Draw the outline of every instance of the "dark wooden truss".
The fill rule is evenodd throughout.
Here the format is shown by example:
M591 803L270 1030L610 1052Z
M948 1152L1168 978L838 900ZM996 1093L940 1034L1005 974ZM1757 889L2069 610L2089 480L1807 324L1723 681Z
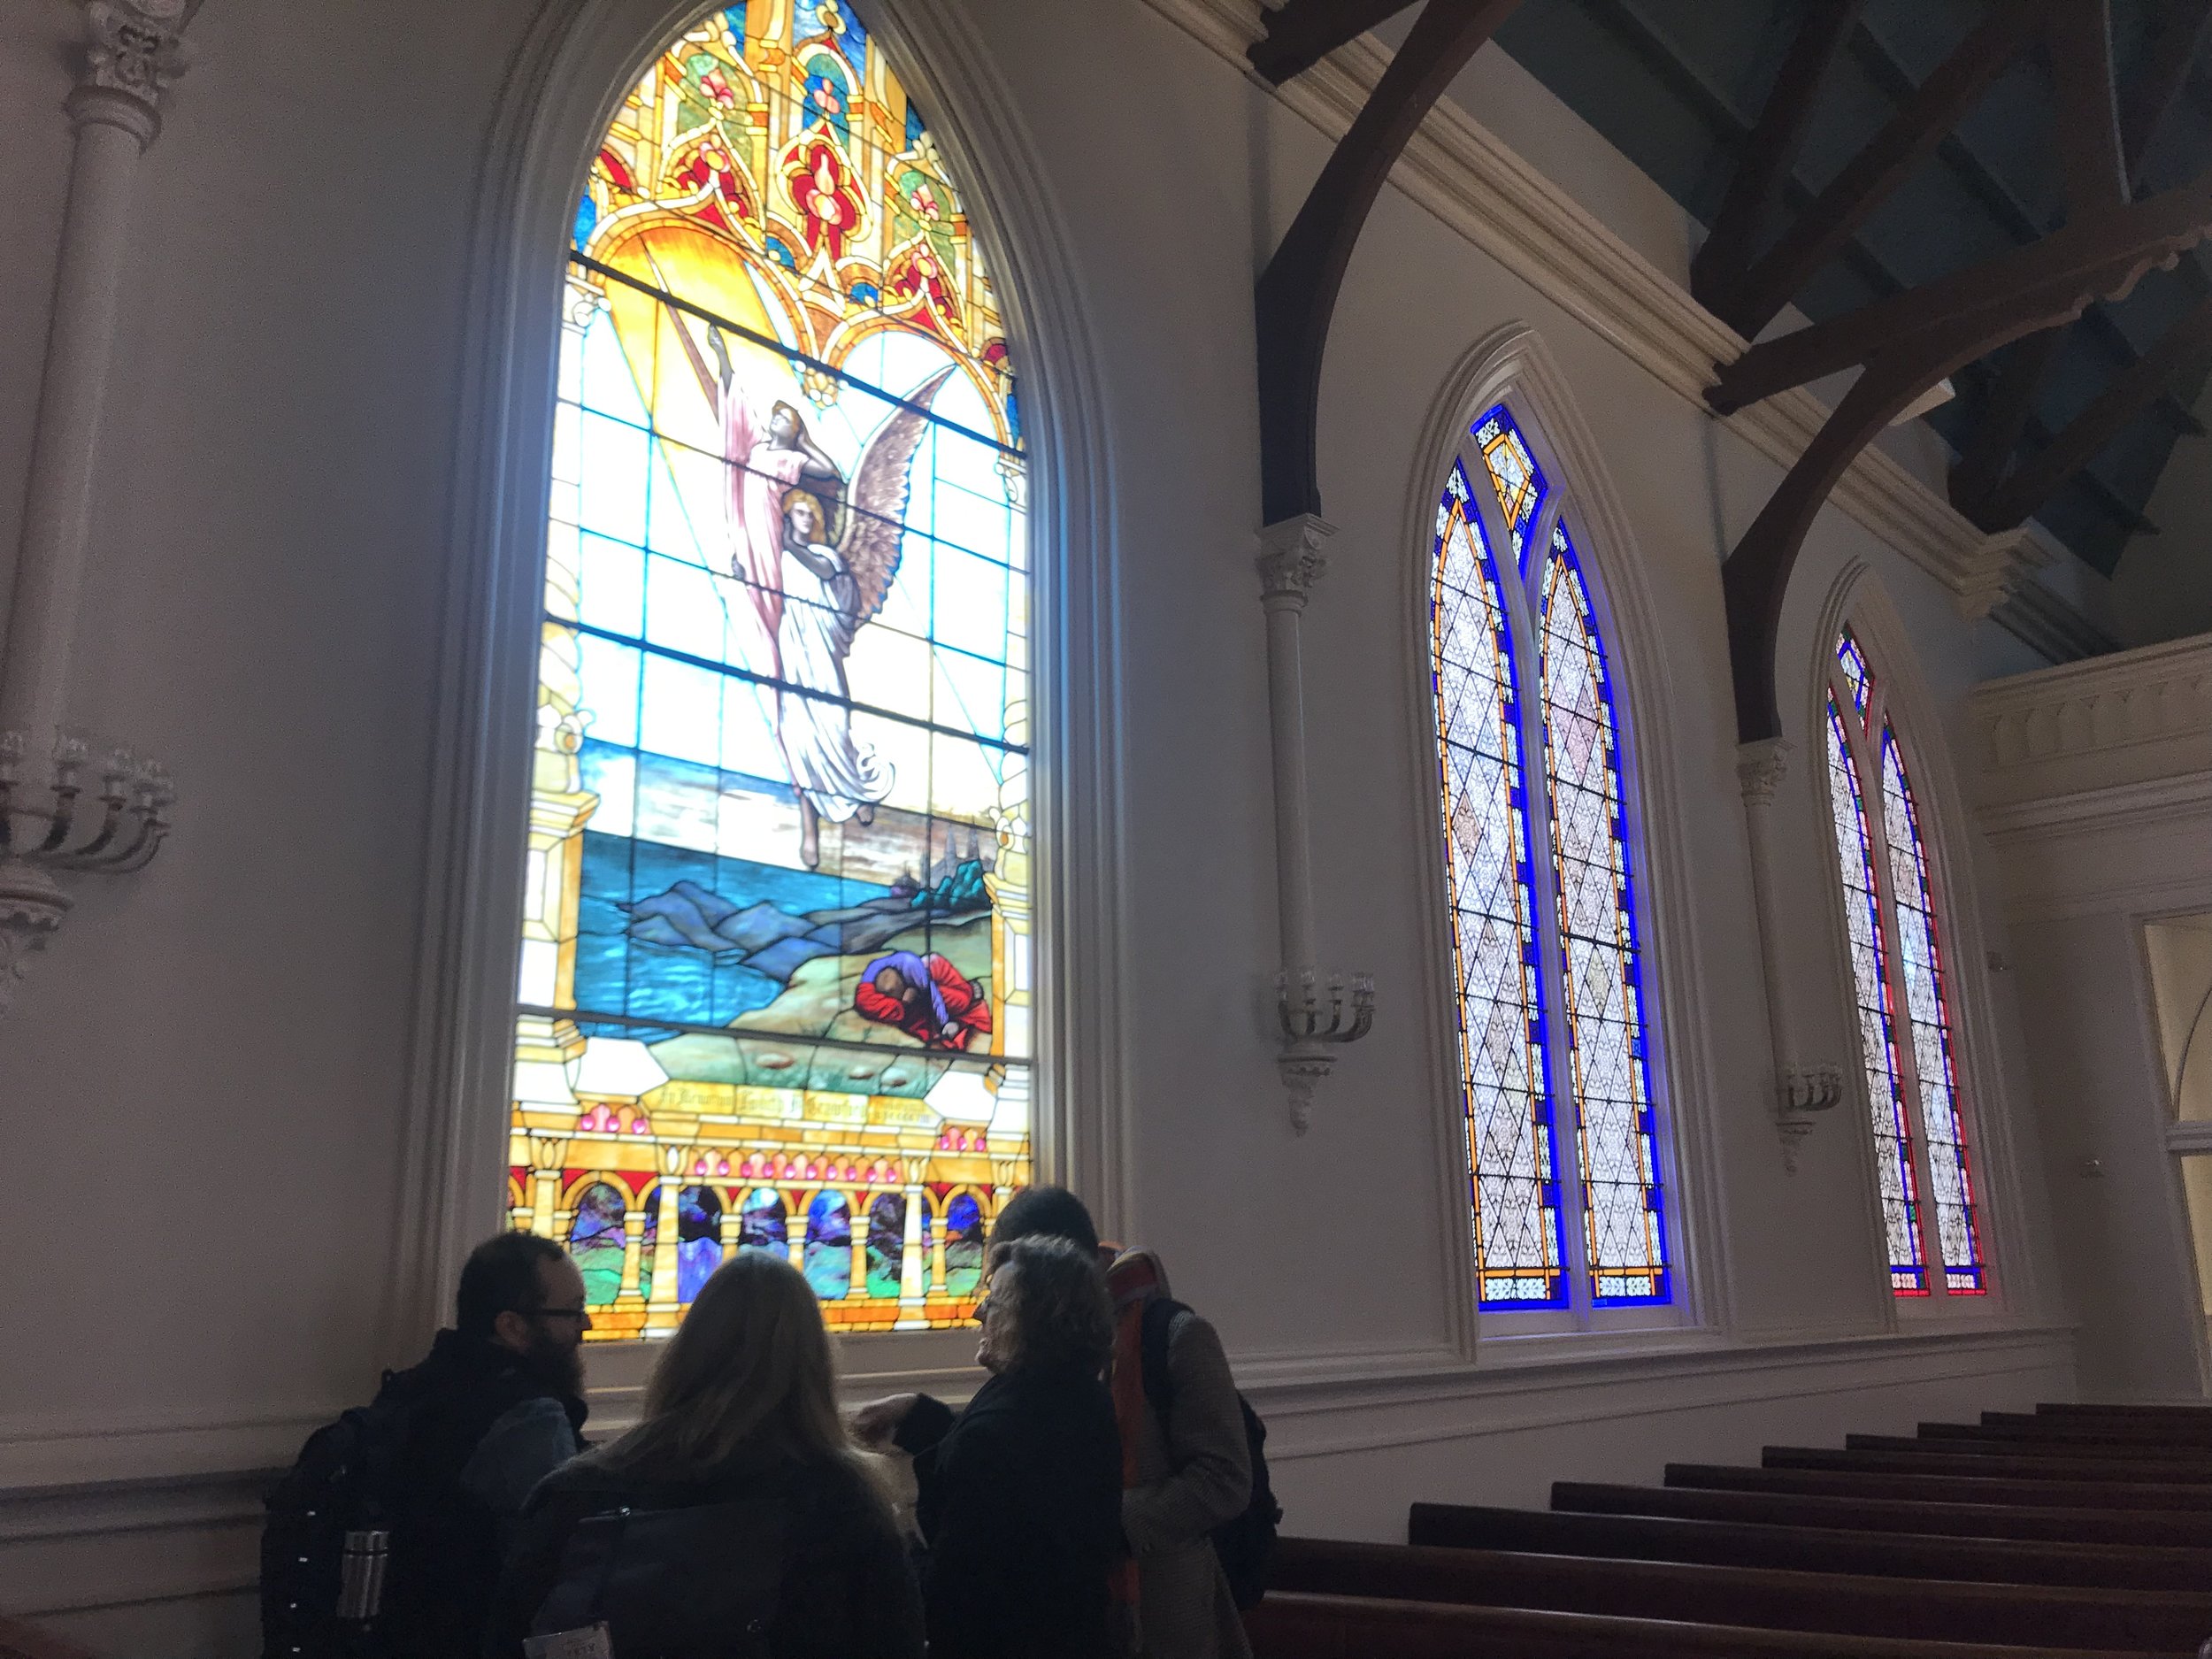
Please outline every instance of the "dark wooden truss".
M2095 301L2123 296L2153 264L2170 264L2212 230L2212 173L2139 202L2132 195L2151 134L2185 81L2186 57L2203 33L2207 0L2174 0L2160 45L2185 54L2182 70L2158 57L2124 107L2116 92L2107 0L2003 0L1763 252L1755 251L1804 131L1808 106L1825 69L1853 32L1860 6L1850 0L1820 0L1809 8L1742 159L1693 278L1698 296L1748 338L1764 327L1922 160L1935 153L1991 81L2039 40L2052 65L2067 212L2063 224L2001 256L1752 347L1718 370L1707 400L1723 415L1791 388L1855 368L1861 373L1723 565L1740 739L1749 741L1779 735L1775 639L1794 560L1821 505L1862 449L1926 389L1994 350L2018 341L1988 402L1989 422L1962 459L1953 494L1985 528L2018 524L2131 419L2161 397L2178 370L2212 350L2212 301L2130 363L2101 396L2017 470L2005 473L2063 331Z
M1320 511L1316 445L1321 370L1333 308L1358 235L1394 163L1433 104L1520 0L1427 0L1410 34L1325 165L1259 280L1256 294L1263 522L1271 523ZM1268 35L1249 50L1254 70L1276 85L1310 67L1328 52L1404 6L1402 0L1290 0L1269 16Z

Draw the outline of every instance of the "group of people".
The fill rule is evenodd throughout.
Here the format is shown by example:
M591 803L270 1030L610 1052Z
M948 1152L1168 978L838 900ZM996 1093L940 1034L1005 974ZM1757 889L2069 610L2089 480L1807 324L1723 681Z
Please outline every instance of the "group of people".
M1254 1478L1244 1410L1214 1328L1169 1297L1165 1273L1151 1254L1102 1247L1083 1203L1063 1187L1030 1187L1007 1202L992 1233L976 1359L989 1376L962 1409L910 1393L840 1413L829 1336L804 1277L776 1255L741 1252L711 1274L657 1360L635 1426L608 1443L585 1446L580 1342L591 1324L578 1270L559 1246L526 1233L503 1234L475 1250L460 1279L456 1322L416 1369L388 1378L380 1402L411 1405L399 1455L409 1509L445 1523L394 1533L380 1612L391 1649L432 1659L519 1659L537 1652L690 1654L756 1659L1245 1659L1249 1651L1212 1534L1247 1510Z

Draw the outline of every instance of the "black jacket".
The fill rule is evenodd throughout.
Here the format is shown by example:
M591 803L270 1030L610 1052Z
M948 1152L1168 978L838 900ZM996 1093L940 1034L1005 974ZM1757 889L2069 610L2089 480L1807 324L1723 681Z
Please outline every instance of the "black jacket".
M563 1397L517 1354L494 1342L444 1330L422 1363L388 1378L377 1403L405 1405L408 1426L395 1460L399 1479L383 1620L398 1650L426 1659L474 1659L502 1564L504 1516L462 1485L462 1471L495 1423L526 1402L557 1399L576 1431L587 1415L582 1401Z
M920 1598L888 1509L856 1470L842 1463L806 1463L776 1454L745 1454L720 1466L679 1479L651 1480L603 1469L588 1458L572 1463L547 1479L534 1494L495 1604L483 1652L492 1659L518 1659L533 1620L558 1579L564 1549L580 1521L621 1508L648 1510L712 1504L758 1502L780 1517L786 1542L776 1612L767 1634L774 1659L922 1659L924 1645Z
M1121 1450L1110 1394L1098 1377L1077 1370L1010 1372L987 1380L956 1421L942 1403L926 1398L910 1412L898 1436L902 1448L917 1452L918 1516L928 1548L923 1582L933 1659L1101 1659L1118 1651L1110 1616L1110 1572L1125 1553L1121 1527Z

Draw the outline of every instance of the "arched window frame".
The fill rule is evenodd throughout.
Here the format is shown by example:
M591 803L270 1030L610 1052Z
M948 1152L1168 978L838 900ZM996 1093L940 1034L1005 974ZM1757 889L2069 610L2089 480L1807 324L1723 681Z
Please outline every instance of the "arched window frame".
M510 1218L507 1108L526 855L557 361L567 243L590 159L622 98L672 39L715 7L695 0L581 0L543 13L514 59L489 135L470 246L448 603L442 630L437 769L433 788L404 1130L404 1164L382 1340L396 1355L412 1350L442 1315L466 1250ZM1071 241L987 41L943 0L852 0L926 109L1002 299L1030 439L1033 840L1048 852L1035 892L1036 1169L1083 1187L1109 1227L1126 1214L1125 1106L1121 1061L1122 938L1112 885L1085 873L1119 867L1118 694L1113 677L1115 537L1095 337L1076 281ZM852 1338L872 1371L902 1373L966 1362L971 1335L937 1332ZM645 1344L612 1344L595 1354L595 1386L641 1382L652 1352ZM1082 986L1082 1019L1069 1018L1064 987Z
M1415 776L1432 792L1440 764L1430 620L1440 497L1450 466L1463 455L1481 530L1503 573L1514 543L1470 430L1491 407L1506 404L1548 482L1547 496L1524 541L1538 582L1555 526L1565 519L1609 668L1619 763L1619 787L1632 861L1632 899L1645 989L1644 1020L1660 1186L1666 1200L1671 1300L1662 1305L1592 1307L1576 1233L1579 1214L1567 1217L1570 1304L1523 1311L1480 1306L1470 1222L1470 1181L1451 913L1441 815L1432 802L1419 817L1426 843L1420 872L1431 989L1423 998L1431 1075L1435 1079L1437 1156L1455 1342L1477 1363L1509 1363L1525 1338L1545 1347L1592 1336L1610 1344L1637 1332L1660 1340L1726 1325L1725 1287L1706 1242L1720 1235L1712 1201L1717 1151L1709 1118L1677 1104L1710 1099L1711 1051L1687 966L1697 952L1674 757L1669 751L1670 675L1628 519L1563 374L1539 335L1515 323L1480 341L1452 370L1429 414L1409 492L1407 596ZM1573 1106L1563 1078L1564 1010L1557 999L1563 956L1555 919L1548 788L1532 788L1528 827L1542 970L1555 1131L1571 1133ZM1502 583L1516 654L1524 778L1543 770L1538 634L1540 591L1514 579Z
M1828 958L1839 1020L1837 1055L1845 1074L1855 1137L1864 1160L1873 1252L1894 1318L1989 1317L2034 1296L2022 1255L2006 1246L2006 1219L2013 1213L2014 1158L2001 1113L1988 1109L2001 1085L1983 1035L1992 1018L1985 950L1965 848L1967 832L1938 719L1919 678L1909 635L1874 579L1855 561L1840 573L1817 622L1805 749L1832 929ZM1940 1248L1916 1067L1909 1030L1884 815L1878 737L1886 725L1898 752L1915 808L1950 1027L1955 1093L1974 1200L1982 1289L1953 1289ZM1896 1037L1901 1087L1911 1131L1924 1293L1897 1284L1886 1240L1869 1077L1858 1022L1858 989L1851 963L1848 904L1837 853L1827 745L1828 703L1836 697L1867 815L1891 1007L1901 1025ZM1839 640L1847 631L1857 644L1874 680L1869 718L1854 731L1851 691L1836 659Z

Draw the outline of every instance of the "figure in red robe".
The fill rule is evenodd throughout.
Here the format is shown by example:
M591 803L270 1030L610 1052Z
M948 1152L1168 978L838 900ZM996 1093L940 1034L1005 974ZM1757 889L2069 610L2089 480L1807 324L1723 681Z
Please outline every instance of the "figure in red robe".
M988 1002L978 987L941 955L895 952L871 962L856 990L855 1010L873 1022L894 1025L930 1048L964 1050L972 1034L993 1031Z

